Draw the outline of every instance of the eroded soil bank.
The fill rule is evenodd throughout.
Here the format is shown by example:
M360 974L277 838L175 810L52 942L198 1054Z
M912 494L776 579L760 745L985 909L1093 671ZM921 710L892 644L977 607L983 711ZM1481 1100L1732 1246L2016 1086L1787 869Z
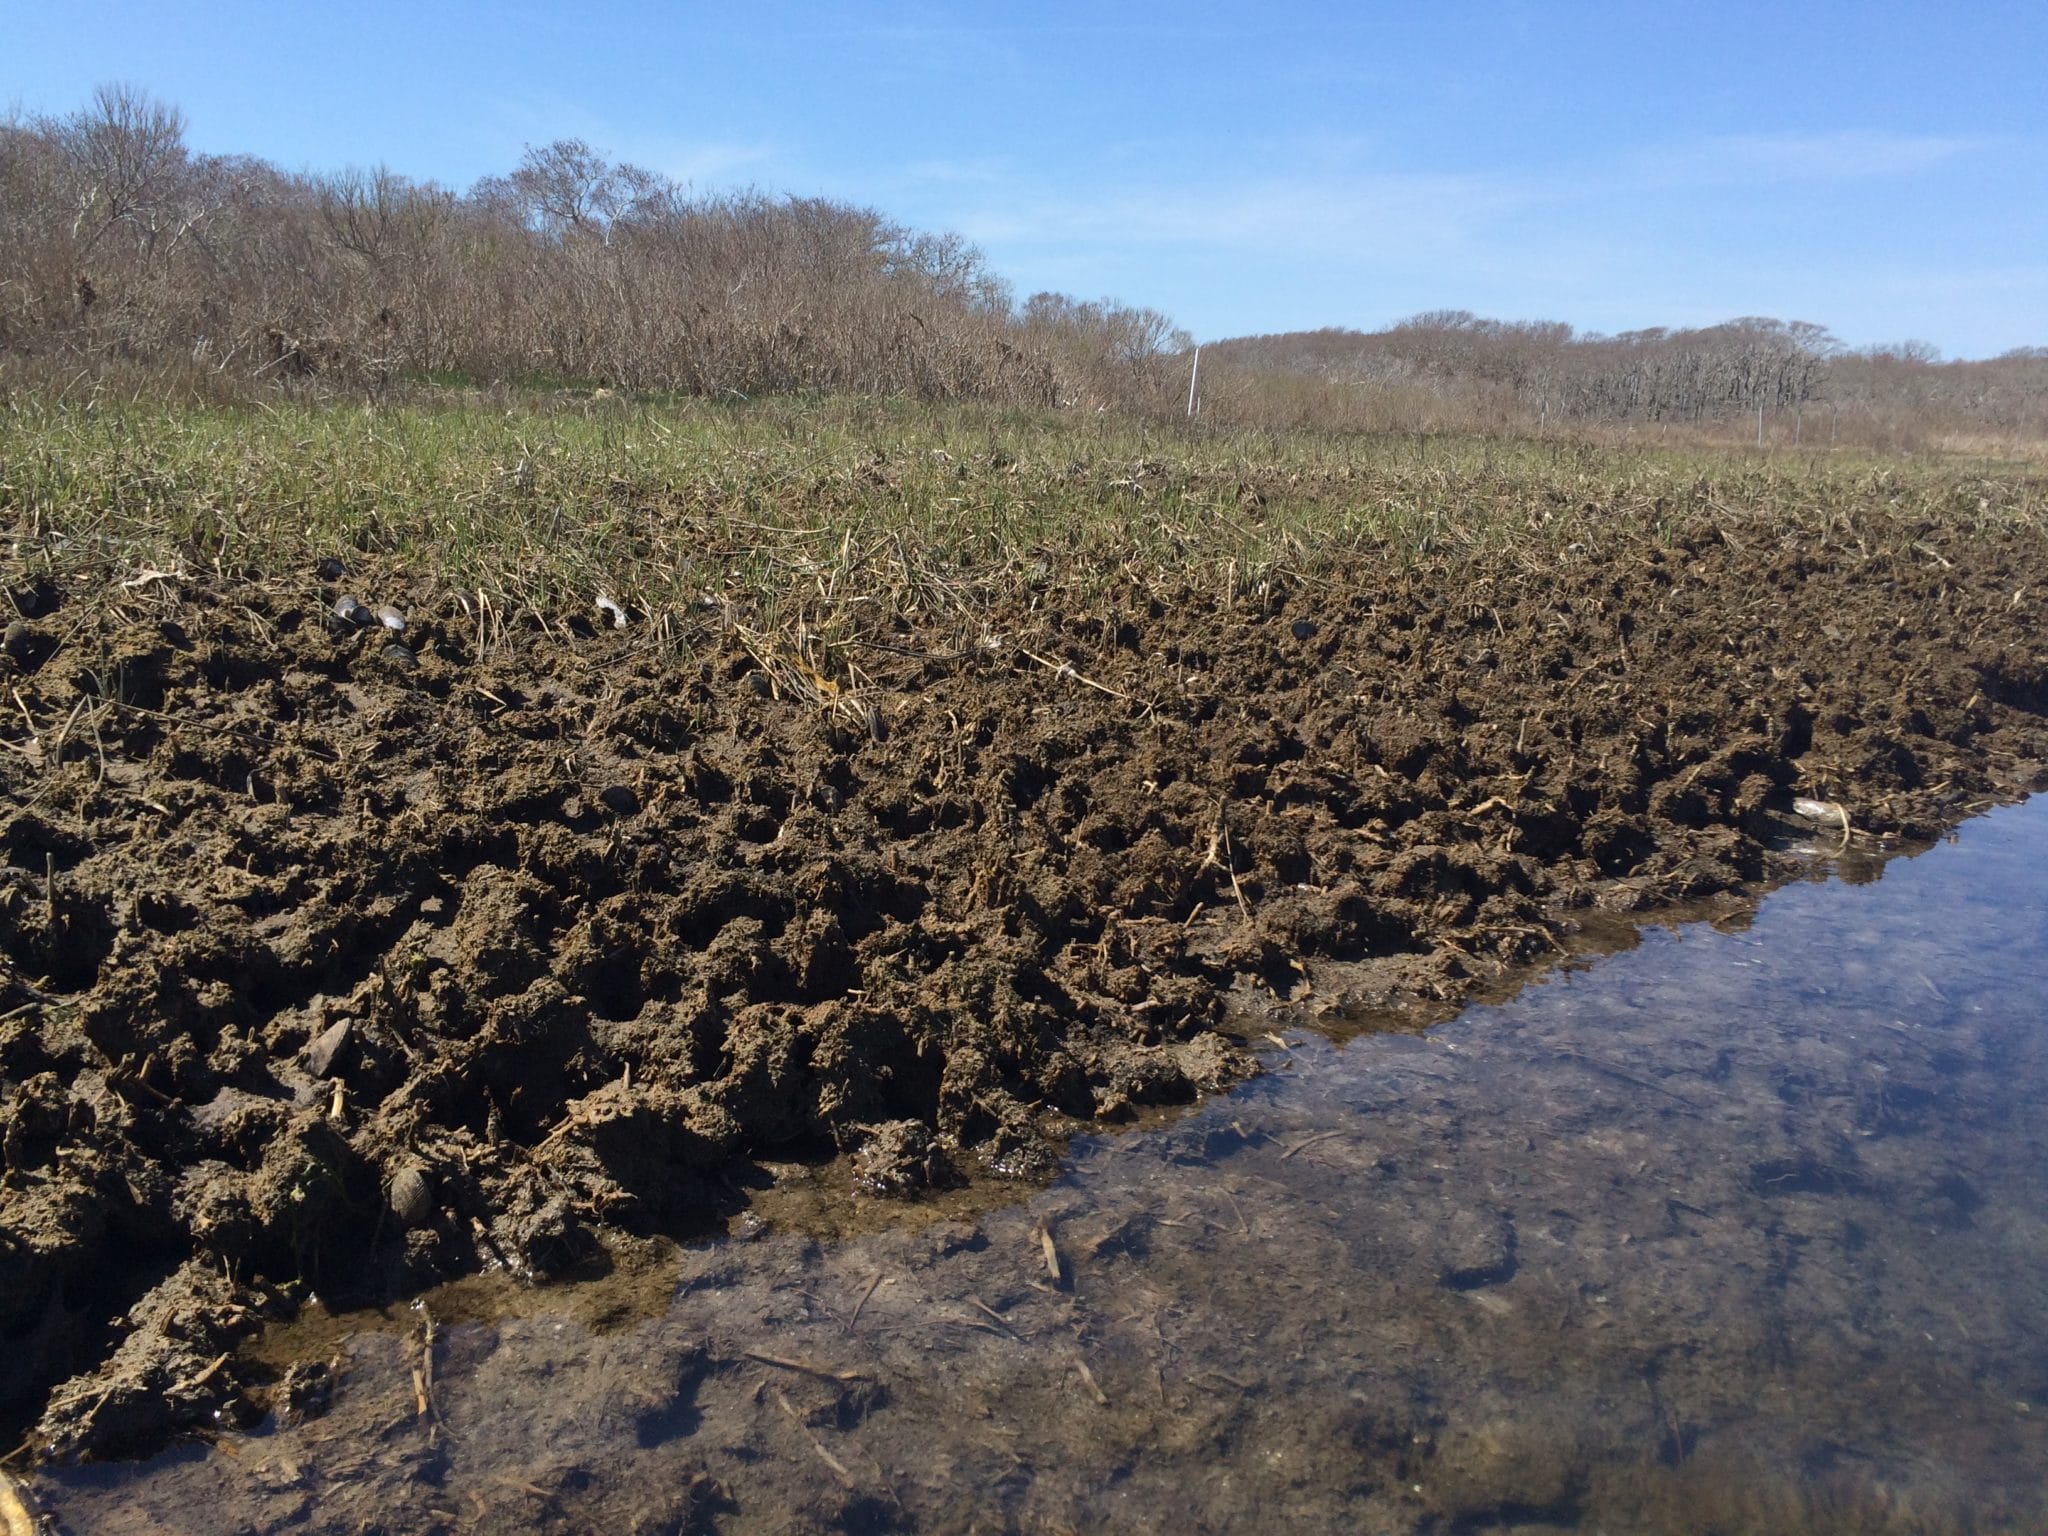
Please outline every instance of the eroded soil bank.
M2048 921L2048 799L1979 816L1917 857L1816 859L1805 879L1708 923L1630 925L1636 948L1546 973L1511 999L1430 1030L1332 1042L1295 1029L1265 1075L1154 1130L1076 1138L1053 1186L995 1210L820 1242L776 1212L752 1241L696 1240L664 1255L651 1314L628 1272L566 1290L477 1276L381 1311L304 1315L263 1334L258 1351L303 1366L275 1420L142 1462L42 1468L26 1496L71 1536L278 1531L765 1533L1038 1531L1511 1533L1654 1532L1667 1536L1902 1536L2048 1530L2048 1224L2042 1220Z
M839 1147L877 1198L977 1174L1042 1177L1063 1134L1231 1084L1251 1068L1242 1039L1284 1018L1461 995L1551 954L1574 914L1762 887L1779 869L1766 837L1798 795L1840 803L1856 835L1922 834L2032 784L2048 751L2048 652L2036 642L2048 554L2031 529L1950 531L1870 514L1738 544L1711 524L1636 533L1536 569L1508 553L1336 569L1244 595L1159 581L1072 585L1051 556L1006 606L873 621L843 682L809 675L756 624L679 656L639 621L619 631L577 615L501 614L374 561L253 580L140 572L120 588L16 580L0 842L0 1408L40 1458L136 1453L174 1428L246 1420L275 1395L229 1356L234 1341L302 1295L388 1295L491 1264L544 1280L590 1262L602 1232L700 1229L738 1206L734 1167L759 1154ZM403 632L335 619L342 595L404 610Z

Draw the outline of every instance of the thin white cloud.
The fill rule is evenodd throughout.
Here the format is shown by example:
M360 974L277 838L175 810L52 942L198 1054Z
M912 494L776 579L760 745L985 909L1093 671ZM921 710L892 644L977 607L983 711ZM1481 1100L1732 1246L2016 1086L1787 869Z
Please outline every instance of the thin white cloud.
M965 236L986 244L1159 246L1235 250L1287 249L1301 255L1362 255L1463 247L1481 236L1491 224L1537 201L1529 191L1508 180L1481 176L1383 174L1310 180L1288 178L1252 179L1204 187L1098 192L1082 197L1024 194L962 211L957 222Z
M637 138L615 150L617 158L660 173L701 191L716 191L741 179L760 179L780 165L779 149L766 143L700 141L667 137Z
M1839 181L1912 175L1981 149L1985 140L1964 136L1847 130L1823 133L1763 133L1719 136L1693 144L1650 151L1638 157L1638 165L1655 179L1685 184L1751 182L1761 179L1793 181Z
M1908 175L1965 155L1986 141L1962 137L1846 131L1838 133L1729 135L1627 155L1603 165L1553 166L1516 173L1440 173L1357 169L1371 151L1358 141L1287 147L1282 157L1297 168L1284 175L1214 176L1203 184L1104 186L1057 194L1036 182L993 175L943 214L944 222L992 251L1027 252L1041 260L1063 251L1163 248L1261 254L1305 262L1339 259L1405 270L1436 270L1454 258L1468 273L1550 262L1601 265L1599 245L1616 237L1611 225L1600 242L1573 237L1576 218L1602 225L1599 209L1652 192Z

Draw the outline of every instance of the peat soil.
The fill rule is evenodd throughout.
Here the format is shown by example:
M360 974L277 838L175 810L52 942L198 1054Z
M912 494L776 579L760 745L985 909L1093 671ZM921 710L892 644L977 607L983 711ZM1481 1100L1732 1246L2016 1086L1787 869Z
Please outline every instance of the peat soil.
M1286 1023L1336 1022L1417 1000L1446 1008L1555 955L1587 915L1761 889L1790 866L1771 841L1798 799L1827 801L1841 839L1919 837L2036 784L2048 750L2048 646L2037 639L2048 552L2035 532L1922 528L1738 543L1714 533L1531 569L1511 553L1339 570L1246 594L1170 584L1020 587L1006 607L877 625L846 647L840 687L736 623L684 653L606 615L504 615L371 561L264 579L139 575L113 591L17 577L3 658L10 716L0 768L0 1419L38 1460L139 1454L173 1431L249 1422L306 1385L234 1353L237 1342L309 1297L374 1300L494 1266L538 1282L603 1268L615 1237L720 1229L764 1162L842 1154L865 1196L915 1196L971 1178L1044 1179L1065 1136L1224 1087L1254 1070L1248 1041ZM335 616L350 595L405 610L403 631Z

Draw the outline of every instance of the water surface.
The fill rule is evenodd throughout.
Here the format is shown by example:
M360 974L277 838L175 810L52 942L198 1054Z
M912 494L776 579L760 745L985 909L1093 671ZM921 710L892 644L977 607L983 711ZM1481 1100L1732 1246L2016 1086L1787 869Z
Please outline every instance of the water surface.
M1163 1129L1077 1143L1064 1178L1023 1205L827 1243L790 1232L690 1249L674 1260L674 1301L652 1321L549 1312L435 1328L412 1316L338 1340L340 1386L325 1414L141 1465L48 1473L37 1490L73 1530L882 1530L1895 1532L2048 1529L2048 1032L2048 800L1991 813L1924 855L1772 894L1745 928L1648 929L1633 950L1551 978L1422 1036L1295 1037L1271 1074Z

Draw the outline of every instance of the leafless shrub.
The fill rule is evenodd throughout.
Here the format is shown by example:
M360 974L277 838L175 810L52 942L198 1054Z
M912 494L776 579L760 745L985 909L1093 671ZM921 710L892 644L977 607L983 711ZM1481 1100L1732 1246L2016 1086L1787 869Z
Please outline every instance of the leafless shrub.
M700 193L571 138L530 149L514 169L460 193L380 167L295 176L254 158L192 154L180 112L134 87L115 85L73 115L0 118L0 357L9 376L150 378L195 399L250 390L379 393L417 381L536 392L604 387L717 396L830 391L1177 417L1186 412L1192 338L1155 309L1040 292L1018 305L975 248L953 235L913 232L861 206L750 191ZM1820 326L1748 316L1709 328L1582 336L1561 323L1492 321L1461 311L1431 311L1376 333L1336 330L1236 339L1203 352L1201 420L1214 425L1361 431L1643 432L1814 446L1934 447L1960 441L2038 446L2048 439L2048 355L2036 347L1985 362L1945 363L1923 342L1850 353Z
M1850 446L1913 450L1973 432L2038 449L2048 438L2048 361L2029 348L1984 362L1943 363L1925 342L1849 352L1823 326L1754 316L1692 330L1653 329L1615 335L1577 334L1561 323L1490 321L1460 310L1421 314L1378 333L1332 330L1243 338L1204 352L1205 395L1218 422L1334 429L1516 433L1622 431L1693 438L1804 447Z
M96 364L184 362L243 382L317 378L337 390L420 378L741 394L814 389L1044 404L1054 394L1050 364L1011 319L1009 291L964 241L905 230L865 208L749 192L703 195L569 139L530 150L514 170L460 194L380 168L295 177L255 160L191 155L178 112L129 87L110 87L71 118L15 118L0 127L0 345L18 354L56 353Z

